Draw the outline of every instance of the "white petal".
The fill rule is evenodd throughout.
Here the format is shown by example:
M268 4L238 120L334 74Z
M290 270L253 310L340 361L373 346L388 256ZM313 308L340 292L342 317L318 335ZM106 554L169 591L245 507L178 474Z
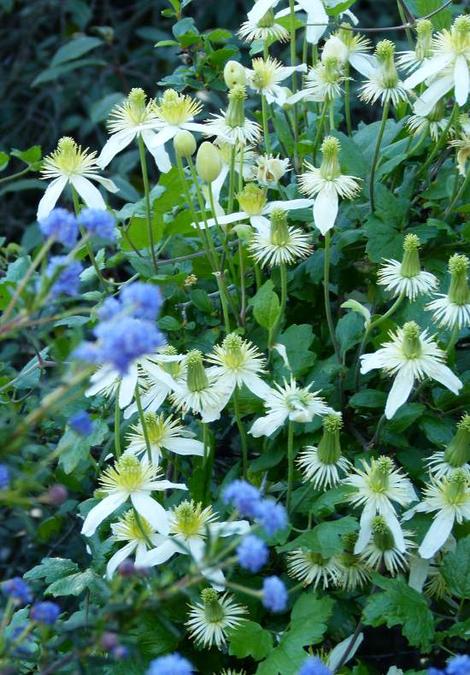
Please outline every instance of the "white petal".
M454 68L455 94L456 100L459 106L465 106L469 94L470 82L470 78L469 69L466 58L462 55L458 55L456 59Z
M265 213L270 213L276 209L283 209L288 211L302 209L311 207L313 203L313 199L305 199L298 199L283 201L274 201L267 204L264 210Z
M106 143L97 159L97 163L100 168L104 169L116 155L129 145L136 136L135 130L129 129L125 129L112 134Z
M268 230L269 232L271 227L269 219L262 215L255 216L250 216L250 224L259 232Z
M179 455L191 455L204 456L204 444L200 441L194 439L182 438L176 438L165 441L163 447Z
M407 78L405 80L403 84L406 89L412 89L430 77L439 73L450 63L452 56L450 55L444 55L436 56L430 59L428 59L412 74Z
M255 437L270 436L283 424L288 414L284 414L279 412L273 412L275 413L270 413L265 416L260 418L254 422L248 433Z
M100 184L107 190L112 193L114 193L119 192L119 188L116 185L112 180L98 175L94 175L93 180Z
M136 364L132 364L129 369L128 373L122 377L119 390L119 406L121 409L127 407L133 399L138 379L138 370Z
M386 507L381 509L381 514L393 535L395 541L395 545L401 553L406 550L406 545L401 527L394 510L391 505L387 505Z
M346 663L353 658L359 647L363 641L364 637L363 633L361 632L356 637L352 643L353 638L352 634L335 646L330 653L327 660L327 665L332 672L335 672L340 662L343 662L343 657L347 652L347 657L344 663Z
M385 415L387 419L391 419L399 407L405 403L409 396L413 387L414 382L414 378L411 370L405 369L401 369L396 376L388 396L385 409Z
M171 168L171 164L169 156L163 145L155 142L157 134L150 130L140 132L145 145L152 155L159 170L163 173L169 172Z
M201 569L201 573L210 583L213 588L221 593L225 588L226 584L225 577L223 573L220 569L209 568Z
M365 505L360 518L360 528L358 537L354 549L354 553L357 554L361 553L368 544L372 534L372 521L376 513L375 506L369 502Z
M338 196L335 188L332 184L327 184L319 192L315 200L313 210L314 224L324 236L334 226L338 211Z
M160 490L158 491L173 489L187 490L187 486L182 483L174 483L168 480L165 479L161 480L153 481L149 484L153 490Z
M418 551L420 556L425 559L432 558L437 551L444 545L452 531L454 520L454 516L453 512L449 510L445 510L438 513L435 518L422 543Z
M444 386L457 395L463 384L459 378L444 364L433 361L425 366L425 370L429 376Z
M106 210L106 204L99 190L94 186L90 180L82 176L73 176L69 179L71 183L85 203L89 208Z
M425 582L427 578L430 566L428 561L424 560L420 557L414 556L411 561L410 566L408 585L415 590L421 593Z
M140 492L131 494L131 500L133 505L139 514L144 518L159 532L166 535L169 531L168 514L161 504L144 492Z
M237 212L235 213L221 216L217 218L217 223L220 225L224 225L233 223L238 221L242 221L248 219L249 215L244 212ZM216 220L212 218L207 220L207 227L212 227L216 225ZM199 226L200 228L205 229L205 223L200 221ZM192 225L195 227L195 224Z
M143 566L149 567L159 565L165 562L175 554L177 553L181 553L181 549L171 540L168 540L154 549L148 551L146 555L142 559Z
M106 571L106 575L109 580L112 577L115 571L122 562L132 554L137 545L137 542L133 541L126 544L113 555L109 560L107 564Z
M361 374L365 374L373 370L382 368L382 360L378 349L378 352L374 352L369 354L365 354L360 357L361 362L361 366L360 370Z
M206 129L205 128L205 124L200 123L196 122L186 122L188 123L184 123L181 127L182 129L190 131L195 132L205 133Z
M352 53L349 57L349 61L352 66L361 74L366 77L371 77L374 73L378 66L376 58L372 55L359 53Z
M116 493L109 495L103 499L94 507L89 512L86 517L82 527L81 533L87 536L91 537L94 533L99 525L112 513L127 500L127 494L123 492L116 492Z
M229 172L229 167L224 164L221 170L219 175L216 180L212 182L212 190L214 199L217 204L220 199L220 194Z
M276 0L258 0L254 5L252 9L248 13L248 20L251 22L256 23L273 7L277 4Z
M414 110L415 114L422 116L428 115L433 109L439 100L450 91L454 84L453 76L447 76L435 80L423 94L415 101Z
M51 181L47 187L39 203L37 211L37 220L40 221L46 218L55 206L59 198L67 183L67 177L61 176Z
M246 534L250 529L250 523L244 519L239 521L225 522L221 522L210 524L209 528L211 532L214 537L225 537L235 535L235 534L240 535Z
M143 542L138 542L135 557L135 566L138 567L143 568L146 566L144 562L145 557L147 552L147 548L145 543Z
M253 393L260 398L264 399L267 393L269 393L270 389L269 385L265 382L258 376L253 374L243 376L243 381L247 388Z
M329 22L329 18L324 6L322 0L298 0L298 3L303 10L307 13L307 19L306 40L311 44L317 44L327 27Z
M148 148L152 153L154 148L164 144L175 136L179 131L179 127L169 125L164 127L155 133L154 131L145 132L147 136L141 135Z
M205 543L203 539L199 536L190 537L186 542L191 555L196 562L199 562L203 559L205 550Z

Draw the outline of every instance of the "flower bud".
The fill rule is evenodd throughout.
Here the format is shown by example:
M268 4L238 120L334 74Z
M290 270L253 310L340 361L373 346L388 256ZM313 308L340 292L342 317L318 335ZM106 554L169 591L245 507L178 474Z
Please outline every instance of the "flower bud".
M332 413L324 417L323 424L323 435L318 446L318 459L324 464L335 464L341 456L340 431L343 425L341 414Z
M60 506L65 502L68 497L68 492L66 487L60 484L55 484L48 489L47 495L47 499L49 503L55 506Z
M196 167L198 174L204 182L211 183L216 180L220 173L222 168L222 164L219 150L212 143L205 141L200 146L196 156Z
M249 242L253 235L253 230L251 226L247 223L238 223L233 229L236 233L237 237L243 242Z
M246 97L247 99L246 89L244 85L237 85L231 89L228 96L229 100L226 117L226 122L229 127L234 128L243 126L245 122L245 112L244 108Z
M245 68L241 64L233 60L229 60L226 64L224 68L223 74L226 85L230 89L237 85L246 85L246 75Z
M285 246L288 242L290 238L288 225L287 222L287 213L281 208L275 208L271 213L271 217L270 221L271 225L271 240L274 245L279 246Z
M209 384L206 372L205 372L202 359L202 353L198 350L191 350L186 357L187 373L187 381L188 389L193 392L204 390Z
M196 141L192 133L186 130L180 130L175 136L173 141L175 152L179 157L187 158L192 156L196 150Z
M409 234L405 236L403 247L404 254L400 270L402 277L412 278L418 275L421 270L419 254L420 241L417 235L413 234Z
M342 40L338 37L332 34L326 41L324 45L321 57L322 62L326 60L324 59L334 58L338 60L342 64L346 63L348 56L348 50L346 46Z
M451 275L451 281L448 293L448 297L451 302L457 305L465 305L470 303L470 291L468 283L468 270L470 262L469 258L467 256L459 254L454 254L449 261L449 271Z
M420 60L431 57L433 52L432 45L432 39L433 23L428 19L418 19L416 23L417 41L415 49L416 57Z
M470 414L465 414L457 425L457 430L446 449L444 457L447 462L454 468L460 468L470 461Z

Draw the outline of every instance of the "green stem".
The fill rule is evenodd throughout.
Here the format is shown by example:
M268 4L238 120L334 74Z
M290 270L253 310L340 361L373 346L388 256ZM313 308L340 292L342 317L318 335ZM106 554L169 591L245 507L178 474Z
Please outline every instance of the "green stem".
M115 446L116 456L118 460L122 453L121 449L120 426L120 415L119 398L120 384L119 384L115 394L115 399L114 422L114 432Z
M339 348L336 338L335 331L331 309L330 302L329 283L330 285L330 269L331 247L331 236L329 231L325 233L324 258L324 298L325 312L330 336L338 363L341 363Z
M279 332L281 326L283 322L287 301L287 269L285 263L281 263L279 267L280 275L281 297L279 314L276 322L273 328L270 332L270 339L269 343L271 349L275 341Z
M242 326L245 320L246 306L246 295L245 276L244 253L242 243L240 239L238 239L239 266L240 278L240 322Z
M332 99L329 105L329 120L330 132L333 132L335 129L335 124L334 103L334 99Z
M459 327L457 322L452 329L452 331L449 338L449 342L447 347L446 350L446 354L449 355L457 343L460 332L460 331Z
M241 416L240 412L239 397L238 387L236 387L233 395L233 399L235 416L240 435L240 438L242 450L242 460L243 476L246 480L248 469L248 441L246 432Z
M269 132L268 115L268 111L267 102L265 96L261 94L262 116L263 128L264 134L264 138L266 154L271 154L271 150Z
M133 507L134 514L135 520L140 531L147 544L150 548L154 548L154 545L150 540L147 535L139 514L135 507Z
M139 417L142 427L149 463L152 463L152 452L151 445L149 437L147 424L142 406L139 385L137 382L135 389L135 396Z
M14 180L28 173L32 170L29 166L28 167L18 172L2 178L0 180L0 184Z
M313 162L315 163L318 150L325 122L327 110L328 110L328 103L326 100L323 104L322 111L320 115L320 119L318 121L317 130L314 142L313 151Z
M425 173L437 154L438 154L445 144L451 127L454 121L456 115L459 109L458 105L459 104L455 103L452 111L446 126L443 131L433 149L417 174L417 178L418 177Z
M294 430L293 423L289 418L288 427L288 440L287 444L288 464L288 472L286 505L287 511L290 512L292 492L293 487L294 471L294 446L293 448Z
M470 169L466 175L460 187L451 201L444 214L443 220L445 221L450 215L455 206L461 197L464 193L470 182Z
M295 16L295 0L289 0L290 16L290 59L292 68L296 66L296 30L295 25L296 21ZM293 109L293 122L294 144L294 166L297 166L298 127L297 124L297 104L294 104ZM292 92L297 93L297 74L295 70L292 74Z
M379 158L381 144L384 133L389 111L390 103L387 99L384 105L382 117L373 157L371 169L369 188L369 197L371 212L375 212L375 175Z
M236 278L234 265L233 260L227 245L227 241L228 237L219 224L215 207L215 202L211 183L208 184L209 201L213 217L215 221L217 229L219 230L220 238L223 247L225 259L226 259L230 270L231 278L230 282L233 284ZM208 233L209 238L211 233ZM219 270L222 272L222 269ZM215 246L214 249L215 252Z
M152 224L152 211L150 199L150 191L144 141L139 134L138 141L139 155L144 189L146 212L147 228L149 243L149 247L155 272L158 272L157 260L154 248L154 238Z
M345 113L347 133L350 137L352 134L351 106L350 103L350 91L349 68L349 62L345 66Z
M233 145L231 149L230 163L229 170L229 186L228 209L228 214L233 212L234 199L235 193L235 172L236 150L236 145Z
M93 251L92 244L90 241L87 241L86 246L88 255L100 283L104 291L108 294L108 284L105 278L104 278L98 265ZM72 192L72 196L74 207L75 214L78 216L80 212L81 208L79 197L77 192L73 186L71 186ZM83 238L85 234L83 231L81 233Z

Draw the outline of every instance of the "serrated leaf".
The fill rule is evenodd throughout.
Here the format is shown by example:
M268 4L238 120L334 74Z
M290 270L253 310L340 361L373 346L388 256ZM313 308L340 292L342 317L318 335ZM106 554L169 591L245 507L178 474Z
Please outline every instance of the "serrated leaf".
M49 557L50 558L43 558L40 564L34 567L23 575L26 580L33 580L44 579L45 582L49 584L65 576L75 573L79 570L78 565L70 559Z
M245 621L236 629L230 633L229 654L241 659L248 657L252 657L256 662L267 657L272 648L273 642L271 634L257 623L252 621Z
M357 520L350 516L345 517L334 521L328 521L321 523L278 549L282 553L300 548L306 550L318 553L327 559L343 549L342 537L346 534L353 532L357 529Z
M255 318L259 325L269 330L276 324L280 311L280 304L278 296L273 290L274 286L272 281L268 280L260 287L255 295L250 302L253 307L253 311Z
M450 592L460 598L470 599L470 535L459 541L455 551L447 553L444 558L440 569L449 587Z
M77 596L87 589L91 589L93 585L95 585L99 578L92 570L85 570L87 571L77 573L60 578L55 581L45 590L45 594L51 595L55 597L72 595L73 596Z

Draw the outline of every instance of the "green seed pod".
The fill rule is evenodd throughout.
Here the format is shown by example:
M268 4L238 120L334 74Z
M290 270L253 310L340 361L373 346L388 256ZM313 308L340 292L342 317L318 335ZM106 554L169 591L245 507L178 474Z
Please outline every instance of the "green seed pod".
M177 133L174 138L174 148L177 155L181 157L186 158L191 157L195 153L196 149L196 141L192 133L186 130L182 130Z
M223 73L225 82L228 88L231 89L237 85L245 85L246 81L246 77L245 68L241 64L234 60L230 60L225 65Z
M222 168L222 164L219 150L211 143L206 141L201 144L196 156L196 167L198 174L204 182L211 183L217 179Z

